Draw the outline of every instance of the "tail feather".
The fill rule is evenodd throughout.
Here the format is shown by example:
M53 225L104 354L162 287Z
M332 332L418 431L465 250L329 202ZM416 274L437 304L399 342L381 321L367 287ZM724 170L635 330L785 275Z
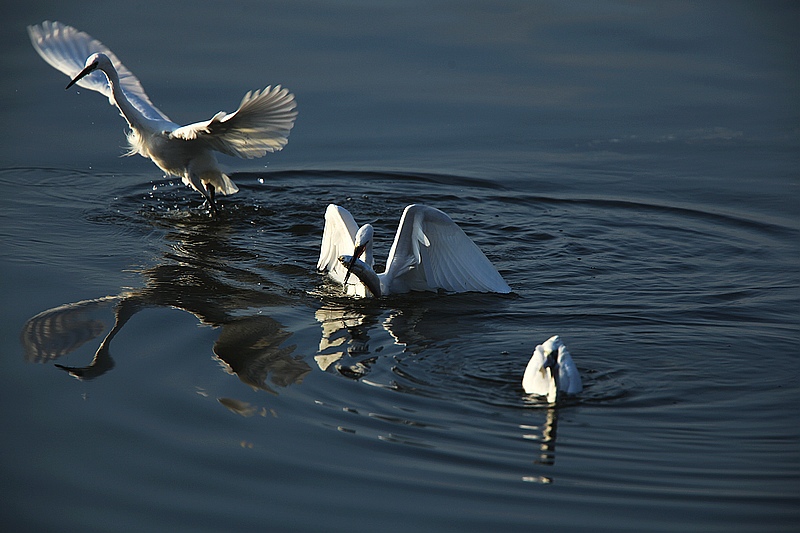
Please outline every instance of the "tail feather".
M198 176L191 174L187 174L183 176L182 180L184 184L191 187L208 198L208 191L207 184L213 185L216 194L228 195L236 193L239 189L231 179L225 174L221 172L206 172Z
M219 173L215 180L208 180L208 182L212 183L216 189L217 192L224 195L235 194L239 189L235 184L227 175L223 173Z

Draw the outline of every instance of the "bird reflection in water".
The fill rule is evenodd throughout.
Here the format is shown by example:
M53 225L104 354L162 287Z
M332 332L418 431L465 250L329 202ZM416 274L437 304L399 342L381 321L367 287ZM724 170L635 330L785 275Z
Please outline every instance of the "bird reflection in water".
M394 344L401 346L403 353L419 353L458 337L475 334L477 321L485 314L487 300L479 295L443 295L413 294L393 298L391 307L373 304L374 300L356 300L341 298L325 303L315 314L323 332L316 362L322 370L333 369L347 377L358 379L366 377L382 344L375 348L369 342L380 343L379 332L387 332ZM524 482L548 484L554 481L551 470L555 463L558 416L559 407L542 397L525 394L520 386L519 392L525 405L531 407L530 416L544 416L543 422L516 425L509 429L510 434L536 445L533 457L533 472L527 472L521 477ZM392 382L381 385L402 393L418 394L421 389L426 389L425 394L434 397L443 394L436 382L428 381L423 368L414 366L408 375L401 362L392 367ZM406 437L404 443L419 446L433 446L422 433L414 438ZM401 422L406 430L410 427L427 427L435 425L402 417ZM446 390L450 393L458 390L459 375L452 374L453 385ZM489 296L496 307L506 301ZM357 432L356 429L338 427L340 431ZM370 383L374 385L380 378L370 377ZM492 395L492 388L487 386L486 393Z
M55 365L78 379L88 380L100 377L115 366L110 349L112 340L132 317L143 309L166 307L179 308L196 316L202 323L220 328L220 334L213 347L213 353L224 365L227 370L252 387L270 392L276 392L268 383L280 387L301 382L311 369L302 357L294 355L295 345L286 345L292 334L273 318L263 315L241 316L242 310L266 308L286 304L286 299L279 291L246 289L242 286L255 285L262 289L274 284L262 277L254 284L254 274L225 265L225 258L234 254L242 254L241 250L226 250L225 239L205 228L204 232L182 231L168 235L168 240L178 241L160 264L140 271L146 283L143 288L124 292L117 295L63 305L40 313L26 322L21 334L26 359L31 362L46 363L62 358L108 330L89 364L85 366Z
M558 412L555 407L549 407L546 412L546 418L543 425L539 426L529 425L521 425L520 428L525 432L522 436L523 439L534 441L538 443L538 455L533 462L536 465L551 467L555 464L555 453L557 434ZM523 476L523 481L530 482L548 484L553 482L552 476L536 475L533 476Z
M347 304L326 303L315 312L316 320L321 323L322 331L318 353L314 358L321 370L325 371L332 365L342 375L355 379L362 377L367 373L371 364L375 362L376 356L369 357L370 351L369 343L370 339L369 330L378 324L378 317L364 312Z
M326 302L314 313L322 331L318 354L315 359L320 369L324 371L331 367L346 377L360 379L366 375L386 342L403 347L403 353L418 353L429 346L475 332L476 325L472 318L478 319L485 311L488 297L495 307L505 305L505 301L481 294L445 294L412 293L392 297L391 306L368 299L333 298ZM389 334L373 349L369 341L378 341L380 331Z

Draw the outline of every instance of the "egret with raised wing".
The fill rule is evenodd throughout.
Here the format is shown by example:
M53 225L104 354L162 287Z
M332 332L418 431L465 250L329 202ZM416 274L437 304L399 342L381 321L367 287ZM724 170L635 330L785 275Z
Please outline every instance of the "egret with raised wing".
M511 289L484 254L449 216L437 209L417 204L407 206L403 211L394 241L391 247L384 272L379 274L374 271L373 243L374 229L369 223L359 228L351 214L344 208L330 203L325 214L325 224L317 268L328 273L333 280L343 284L348 295L377 297L412 291L484 292L509 293Z
M45 21L40 25L27 27L35 49L46 62L71 78L67 89L75 84L105 95L118 109L130 127L128 138L130 149L127 155L139 154L150 159L166 174L181 177L183 182L203 195L213 212L217 211L215 193L226 195L237 192L238 188L219 167L214 151L249 159L282 149L286 144L297 114L294 97L287 89L276 86L246 93L236 111L232 113L221 111L208 120L181 127L172 121L151 103L139 81L107 47L87 34L61 23Z
M557 334L540 345L536 346L523 375L522 385L526 393L542 396L546 396L549 403L556 403L561 394L575 395L582 391L582 384L580 376L569 352Z

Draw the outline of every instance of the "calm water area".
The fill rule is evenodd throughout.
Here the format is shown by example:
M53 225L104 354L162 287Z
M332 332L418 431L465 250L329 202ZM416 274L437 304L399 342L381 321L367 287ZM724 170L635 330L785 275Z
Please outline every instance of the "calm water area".
M800 8L793 2L213 2L37 2L18 6L0 21L0 91L3 132L0 154L1 403L3 407L0 522L6 531L636 531L798 531L800 522ZM28 41L26 25L57 19L89 33L111 48L142 83L153 103L181 125L207 119L220 110L233 111L246 91L280 83L295 93L299 115L285 150L252 161L220 157L241 192L221 199L223 215L209 219L200 197L141 157L125 157L124 122L103 96L77 87L65 92L67 78L40 59ZM411 202L431 205L448 213L483 250L514 291L509 295L414 293L377 299L348 299L315 268L327 204L346 206L358 222L375 225L377 263L385 261L402 209ZM565 341L582 376L584 392L555 407L522 391L521 376L534 347L557 333Z

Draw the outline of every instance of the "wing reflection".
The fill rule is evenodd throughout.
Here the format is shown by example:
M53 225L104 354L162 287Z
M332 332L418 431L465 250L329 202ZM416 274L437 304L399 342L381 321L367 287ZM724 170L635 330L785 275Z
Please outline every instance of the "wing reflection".
M109 327L103 320L102 313L118 301L118 297L107 297L94 300L87 300L54 308L36 315L25 324L22 334L22 340L26 350L25 358L30 362L45 363L68 354L99 335Z
M146 283L142 289L124 291L118 295L66 304L37 314L24 325L21 335L26 360L39 363L53 362L76 350L107 331L89 364L85 366L55 365L75 377L86 380L97 378L115 367L110 351L111 341L134 315L143 309L165 307L178 308L195 315L202 323L220 328L220 334L213 347L213 353L229 371L254 388L275 392L266 382L281 387L300 382L311 369L300 357L294 355L295 346L286 344L292 334L274 319L261 313L246 316L249 309L264 309L285 304L288 300L279 285L264 277L230 266L231 257L242 256L245 252L230 245L222 226L215 232L206 227L201 229L181 228L167 235L167 240L174 243L158 265L140 271Z

